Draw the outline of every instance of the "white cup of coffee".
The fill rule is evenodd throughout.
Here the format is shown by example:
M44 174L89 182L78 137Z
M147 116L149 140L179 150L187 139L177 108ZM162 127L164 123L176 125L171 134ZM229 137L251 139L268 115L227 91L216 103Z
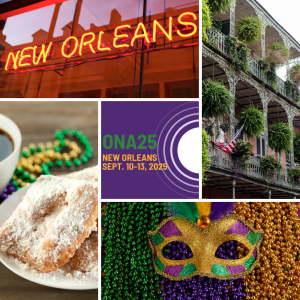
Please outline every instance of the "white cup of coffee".
M0 133L1 137L0 144L0 195L10 180L14 172L19 158L22 138L21 133L17 125L10 119L4 115L0 113ZM9 141L11 144L13 145L9 145Z

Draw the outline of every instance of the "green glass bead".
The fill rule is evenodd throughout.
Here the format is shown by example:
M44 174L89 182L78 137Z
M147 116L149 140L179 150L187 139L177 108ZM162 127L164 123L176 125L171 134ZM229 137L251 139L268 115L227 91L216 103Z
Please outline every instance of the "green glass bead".
M70 132L69 129L65 128L63 130L63 134L65 135L69 135Z
M66 147L66 144L64 140L60 140L60 142L59 146L62 147Z
M91 158L92 157L92 153L88 152L89 153L85 153L85 155L87 158Z
M72 136L76 135L77 131L77 129L76 128L72 128L71 131L71 135L74 135Z
M36 181L36 178L32 177L30 177L30 183L32 183Z
M50 161L47 163L48 167L52 168L54 166L54 162L52 161Z
M72 165L72 161L71 160L67 160L66 159L65 164L67 167L71 167Z
M15 179L14 181L13 179L12 184L14 187L18 187L19 185L19 184Z
M28 156L29 158L30 152L29 151L23 150L22 153L23 156L27 158Z
M37 147L37 151L40 152L41 152L45 149L42 147Z
M86 163L88 160L88 158L84 155L83 154L80 158L83 163Z
M19 187L16 187L16 191L17 190L21 189L20 185Z
M20 167L21 168L16 168L15 172L13 173L17 175L25 173L24 172L24 168Z
M77 158L74 159L74 164L77 166L81 165L81 160Z
M60 152L61 151L60 147L56 146L52 148L54 149L53 150L56 152Z
M25 179L29 179L30 177L30 173L28 172L24 172L24 175L23 175Z
M34 154L35 153L37 149L32 147L30 149L29 147L31 154Z
M55 165L61 167L63 165L63 161L60 159L59 159L55 161Z

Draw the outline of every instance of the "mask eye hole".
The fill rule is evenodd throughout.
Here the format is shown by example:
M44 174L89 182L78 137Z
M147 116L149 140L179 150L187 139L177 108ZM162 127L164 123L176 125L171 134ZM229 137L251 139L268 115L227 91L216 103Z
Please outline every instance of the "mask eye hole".
M193 257L193 254L189 246L186 244L182 242L178 241L174 241L169 243L162 249L162 256L168 259L175 260L185 260Z
M230 240L221 244L218 248L215 254L215 257L222 259L233 260L239 259L244 257L248 255L249 253L249 249L240 242L238 242L234 240Z

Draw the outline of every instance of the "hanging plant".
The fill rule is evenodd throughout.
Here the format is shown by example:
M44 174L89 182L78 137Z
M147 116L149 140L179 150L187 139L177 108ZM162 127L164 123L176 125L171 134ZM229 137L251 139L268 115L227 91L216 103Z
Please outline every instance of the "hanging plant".
M254 146L251 142L248 141L246 142L240 139L241 140L238 140L231 152L231 155L234 157L241 157L242 160L244 164L244 168L246 168L250 166L246 163L249 158L254 155L252 151Z
M278 78L276 72L276 68L267 61L262 59L261 58L258 62L258 64L262 73L265 74L269 85L275 89L276 89L278 82Z
M295 89L297 90L293 91L293 95L292 98L293 96L293 101L297 103L299 106L300 98L300 94L299 89Z
M239 40L247 44L253 43L259 40L261 36L262 30L262 24L258 17L253 17L252 15L240 19L236 27L237 29L237 35Z
M229 129L229 125L225 123L224 123L220 125L220 128L224 131L222 132L227 133Z
M205 130L208 136L213 136L213 134L212 125L211 125L207 127L206 126Z
M300 169L298 168L289 168L288 171L288 178L292 179L293 180L299 179L300 177Z
M300 63L297 63L293 65L290 69L288 73L290 76L290 80L294 82L295 86L298 88L300 84Z
M207 4L207 0L202 0L202 40L206 42L208 41L208 38L206 33L206 29L210 28L212 24L211 17L211 13L209 8Z
M266 62L267 60L270 64L272 69L273 68L279 67L283 65L291 59L291 52L285 45L280 43L274 42L273 44L269 45L268 44L266 55Z
M208 5L212 13L225 13L225 11L229 9L230 6L234 3L235 3L235 0L208 0Z
M292 80L288 80L285 82L286 92L287 97L292 97L293 93L294 89L295 91L295 86L294 82L290 81Z
M281 121L282 122L274 123L269 126L268 137L269 141L269 145L271 149L276 151L276 152L280 153L284 150L287 152L291 150L291 144L293 136L293 132L289 125Z
M293 143L294 156L295 162L300 163L300 133L296 133L294 138Z
M240 116L239 115L239 120L236 126L237 128L241 128L243 124L244 126L242 133L243 134L244 133L250 138L261 135L261 134L264 130L264 116L262 112L252 104L249 108L243 110Z
M270 172L276 172L280 173L281 169L282 171L282 166L279 161L275 154L273 155L267 155L263 157L260 158L260 170L269 176Z
M206 183L204 182L208 179L205 176L205 171L209 169L210 165L210 159L208 154L208 150L209 140L205 130L202 129L202 186Z
M202 115L207 118L210 117L225 117L230 115L230 111L231 107L235 104L234 98L229 91L222 82L218 81L213 81L209 78L205 78L202 83Z
M248 72L249 68L249 58L250 50L246 45L242 44L238 47L237 40L236 38L228 35L225 39L226 47L227 47L227 51L232 60L232 64L238 69L245 72Z
M258 65L260 69L263 74L267 74L270 70L271 71L270 65L269 62L265 61L267 60L261 59L259 60L258 61Z

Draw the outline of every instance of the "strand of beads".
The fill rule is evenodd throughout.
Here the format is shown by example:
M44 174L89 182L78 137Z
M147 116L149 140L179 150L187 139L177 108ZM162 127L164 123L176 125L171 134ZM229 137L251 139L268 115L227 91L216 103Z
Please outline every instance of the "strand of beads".
M241 300L245 299L246 294L242 292L243 286L243 279L229 280L224 280L214 279L206 277L194 276L193 278L181 281L174 281L167 278L164 278L162 282L162 295L164 300L202 300L206 299L213 300L225 300L236 299ZM192 258L193 254L189 247L184 243L175 241L168 244L165 251L166 258L176 260ZM222 244L218 249L216 255L217 257L225 259L237 259L239 255L237 248L238 246L238 241L230 241Z
M9 184L7 186L0 195L0 204L11 195L16 191L16 189L12 184L10 181Z
M54 143L48 141L45 145L41 143L36 146L35 144L30 144L29 146L22 149L21 155L11 182L12 184L17 190L35 181L38 176L42 175L51 175L50 169L55 166L60 167L64 165L70 168L73 164L79 167L81 163L85 163L92 157L93 149L90 143L86 137L82 132L75 129L70 130L66 129L62 130L56 130L54 136L55 140ZM78 157L81 152L81 149L75 141L71 141L66 137L69 136L75 138L80 142L85 152L79 157ZM69 153L67 153L65 148L69 148Z
M244 218L251 225L258 229L264 229L264 239L260 251L260 262L256 267L245 279L246 291L248 294L246 299L257 300L263 299L266 300L270 299L274 300L279 299L283 300L294 299L300 299L300 279L298 274L300 270L298 253L300 249L300 228L298 214L298 209L294 203L284 202L275 203L265 202L260 203L256 202L250 203L240 202L234 212ZM241 246L240 251L244 251Z
M161 299L160 282L162 277L154 272L152 258L152 254L148 243L147 232L150 230L155 230L161 220L165 217L167 209L165 203L149 203L128 202L124 203L107 203L104 224L103 234L101 240L104 250L104 263L102 269L103 278L102 281L102 300L156 300Z

